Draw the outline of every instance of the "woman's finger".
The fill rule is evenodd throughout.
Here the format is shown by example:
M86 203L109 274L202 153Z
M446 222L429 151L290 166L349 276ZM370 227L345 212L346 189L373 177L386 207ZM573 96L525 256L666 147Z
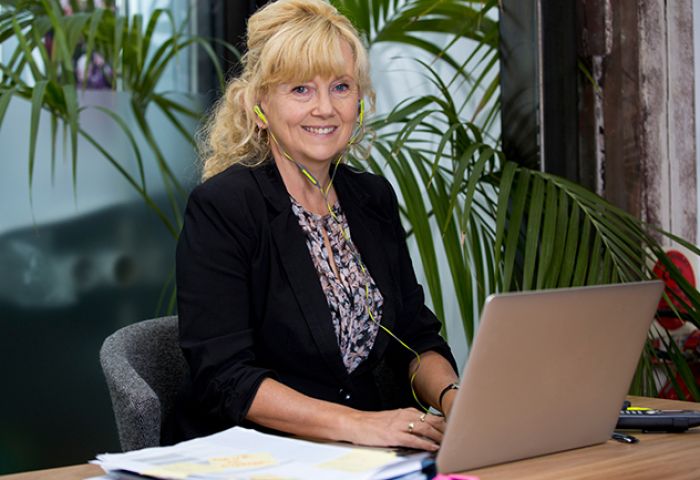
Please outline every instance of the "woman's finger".
M445 418L441 416L433 415L428 414L425 418L424 422L430 424L434 428L443 433L444 433L446 427L446 423Z
M429 451L437 451L440 445L425 437L418 435L414 434L404 433L399 438L401 444L396 446L418 449Z
M413 434L425 437L429 439L438 444L442 443L443 436L443 432L434 426L427 422L423 422L425 423L421 423L414 428Z
M424 438L438 444L442 442L444 427L444 420L436 416L418 412L411 409L411 410L404 412L399 421L407 421L404 428L399 422L399 429L415 436Z
M444 417L430 414L424 412L419 415L418 419L420 423L428 425L440 432L443 433L446 427L446 423Z

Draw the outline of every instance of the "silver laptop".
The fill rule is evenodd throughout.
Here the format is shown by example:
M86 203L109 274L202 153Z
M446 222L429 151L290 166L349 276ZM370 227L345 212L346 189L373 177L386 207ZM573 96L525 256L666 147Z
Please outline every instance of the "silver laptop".
M470 353L436 461L439 472L456 472L604 442L609 440L628 390L663 289L663 281L647 282L496 295L487 298L477 335Z

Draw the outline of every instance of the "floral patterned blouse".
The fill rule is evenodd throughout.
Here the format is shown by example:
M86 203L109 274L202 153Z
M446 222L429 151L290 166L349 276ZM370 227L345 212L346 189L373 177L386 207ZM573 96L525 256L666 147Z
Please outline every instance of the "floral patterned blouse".
M306 236L306 243L318 274L331 313L331 317L345 367L350 374L368 357L378 332L378 324L381 320L383 301L382 295L366 267L364 274L358 262L359 253L352 241L347 221L337 201L332 207L336 218L329 214L319 215L305 209L291 196L293 214L297 216L299 224ZM338 277L331 266L323 235L324 230L328 238L334 262L338 272ZM376 323L369 318L367 306L369 300L369 306ZM343 236L343 229L348 233L349 241ZM366 284L369 288L369 299L365 291Z

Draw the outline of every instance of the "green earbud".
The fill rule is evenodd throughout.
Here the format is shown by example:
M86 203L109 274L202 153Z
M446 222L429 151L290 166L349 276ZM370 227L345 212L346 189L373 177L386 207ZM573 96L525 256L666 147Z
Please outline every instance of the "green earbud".
M254 112L263 123L263 124L267 125L268 123L267 119L265 115L261 109L259 105L255 105L253 109Z
M364 118L364 99L360 99L359 102L359 126L362 127Z

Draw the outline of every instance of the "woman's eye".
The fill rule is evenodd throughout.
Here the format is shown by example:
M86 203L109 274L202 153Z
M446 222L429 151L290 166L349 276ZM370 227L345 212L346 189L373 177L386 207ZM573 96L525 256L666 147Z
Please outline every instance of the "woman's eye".
M297 94L304 95L308 94L311 90L309 88L303 85L295 86L292 90L292 92Z
M346 93L350 90L350 86L346 83L342 83L335 85L333 89L335 93Z

